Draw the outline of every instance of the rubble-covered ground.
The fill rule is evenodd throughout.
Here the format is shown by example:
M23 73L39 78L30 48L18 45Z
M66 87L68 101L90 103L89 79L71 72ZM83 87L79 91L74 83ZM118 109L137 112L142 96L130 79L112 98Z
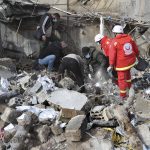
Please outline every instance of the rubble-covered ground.
M13 59L3 58L0 61L0 74L1 78L0 87L0 150L81 150L150 150L150 69L148 68L143 72L139 72L132 68L133 86L129 92L129 97L126 101L120 102L117 86L110 80L103 82L96 83L89 80L85 83L86 93L80 93L78 92L80 88L76 86L75 82L66 77L60 81L58 81L58 72L48 72L44 69L39 71L32 70L32 60L26 60L16 63Z

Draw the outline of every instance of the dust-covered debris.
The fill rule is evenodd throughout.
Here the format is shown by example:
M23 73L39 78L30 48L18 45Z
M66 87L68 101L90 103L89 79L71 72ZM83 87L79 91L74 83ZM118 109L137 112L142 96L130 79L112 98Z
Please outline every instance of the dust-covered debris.
M66 80L66 78L59 83L57 77L57 72L48 73L44 70L40 72L20 72L12 78L1 78L1 84L0 88L1 92L0 97L2 98L1 101L5 107L1 111L1 119L0 123L1 127L0 136L1 141L0 145L2 149L7 148L22 150L27 149L36 150L44 149L42 150L51 149L59 150L62 149L98 149L128 149L126 148L140 149L144 147L148 149L150 147L149 142L149 122L150 118L149 109L150 108L149 103L149 73L146 71L139 74L137 71L134 75L134 84L128 92L129 96L127 100L120 103L119 96L116 85L110 80L104 82L92 81L85 84L85 93L78 92L79 87L75 83L70 80Z
M66 126L65 134L68 141L79 141L81 140L83 136L84 130L86 130L87 124L86 116L84 115L80 115L73 117L68 123L67 128Z

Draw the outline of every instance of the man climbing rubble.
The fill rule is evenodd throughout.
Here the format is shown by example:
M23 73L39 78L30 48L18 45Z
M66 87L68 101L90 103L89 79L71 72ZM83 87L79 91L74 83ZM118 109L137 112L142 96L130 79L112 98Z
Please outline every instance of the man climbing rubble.
M55 34L54 33L55 30L58 30L60 21L60 15L57 13L52 14L48 13L47 13L45 14L41 17L41 19L39 25L38 25L36 30L35 37L36 39L41 40L45 42L52 41L57 39L57 40L61 38L59 37L54 37Z
M66 56L62 58L62 61L59 67L59 71L58 71L64 78L65 71L67 71L67 72L73 80L77 82L78 86L82 87L80 86L84 85L84 64L82 59L79 55L73 54L69 54L67 55ZM85 87L81 88L81 92L85 91L84 90L84 88Z
M119 25L115 25L112 31L114 34L115 32L115 38L112 40L109 51L109 66L107 69L108 72L111 72L114 68L117 72L118 78L118 85L120 89L120 99L122 100L126 99L127 95L126 96L127 89L130 89L131 85L131 77L130 70L136 63L136 57L140 56L139 55L139 53L138 48L136 44L132 39L130 35L124 34L123 27Z

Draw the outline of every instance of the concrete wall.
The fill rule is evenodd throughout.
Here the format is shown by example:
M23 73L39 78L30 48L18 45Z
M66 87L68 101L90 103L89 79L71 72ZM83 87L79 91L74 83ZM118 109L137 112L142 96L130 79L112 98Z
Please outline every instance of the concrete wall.
M86 4L88 5L83 5L83 3L77 0L69 0L69 7L67 7L67 0L39 0L39 3L47 3L51 5L66 11L72 11L80 13L86 13L84 12L91 13L96 11L100 12L104 12L110 15L110 14L115 15L113 14L118 15L121 17L130 17L135 18L140 20L138 21L148 20L148 18L150 18L149 12L150 4L150 0L93 0L95 1L91 0ZM32 19L23 19L18 34L16 34L17 29L19 24L19 22L18 22L11 24L0 24L0 28L2 41L2 46L10 51L15 51L19 54L23 53L22 54L27 56L35 52L39 52L41 43L33 38L33 34L35 30L39 20L35 18L34 19L30 18ZM67 29L63 32L62 36L64 40L68 43L69 47L68 52L80 53L81 48L84 46L96 46L94 42L94 36L99 33L99 23L88 21L83 24L84 25L78 26L73 26L72 22L76 23L78 20L74 18L71 17L67 18L66 14L65 13L61 13L62 18L63 20L67 20L68 19L68 21L63 21L66 23L65 24L69 25ZM137 42L140 44L141 47L142 44L143 50L146 50L150 43L142 39L141 39ZM108 28L105 28L105 33L109 36L111 36L109 32L108 33ZM56 10L54 9L50 9L50 12L56 12ZM145 46L143 47L144 44Z

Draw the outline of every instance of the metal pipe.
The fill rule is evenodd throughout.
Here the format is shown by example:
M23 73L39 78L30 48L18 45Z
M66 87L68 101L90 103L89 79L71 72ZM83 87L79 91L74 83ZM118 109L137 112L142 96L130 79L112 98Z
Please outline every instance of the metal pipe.
M104 23L103 16L101 16L100 19L100 34L102 34L103 36L104 32Z
M70 15L74 15L73 14L69 12L58 8L53 6L50 7L53 8L57 10L65 13Z

